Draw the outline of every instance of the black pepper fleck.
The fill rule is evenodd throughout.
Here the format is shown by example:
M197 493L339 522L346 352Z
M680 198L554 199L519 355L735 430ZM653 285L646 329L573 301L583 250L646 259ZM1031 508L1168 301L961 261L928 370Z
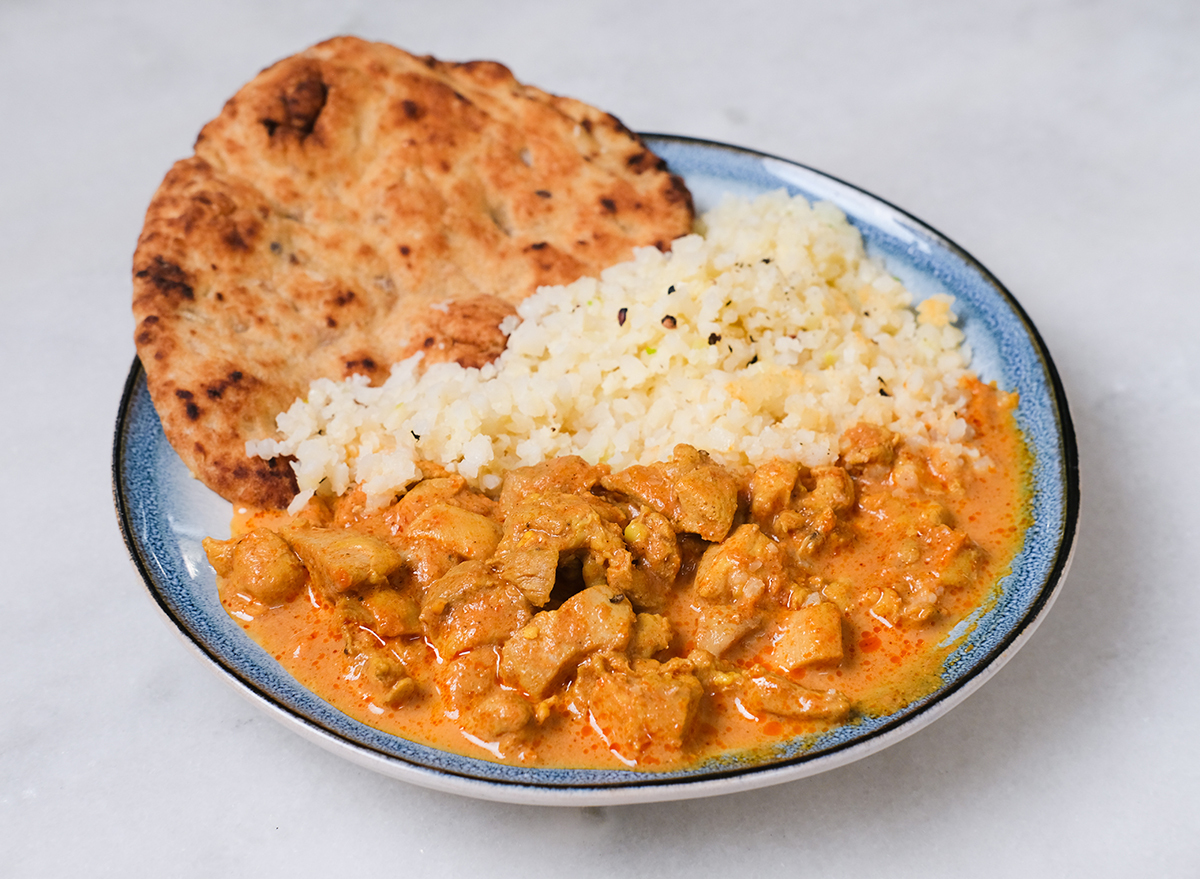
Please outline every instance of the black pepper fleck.
M621 308L618 312L618 322L619 326L623 326L626 320L627 316L628 308Z
M722 339L721 335L714 332L709 335L708 340L708 345L714 345Z

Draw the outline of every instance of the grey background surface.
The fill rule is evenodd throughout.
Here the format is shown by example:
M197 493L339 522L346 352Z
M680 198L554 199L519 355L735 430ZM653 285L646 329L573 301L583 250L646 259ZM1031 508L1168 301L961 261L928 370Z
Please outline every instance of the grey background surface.
M4 565L0 631L0 876L198 876L358 874L580 876L1194 876L1200 868L1200 662L1195 439L1200 419L1197 199L1200 194L1200 7L1190 3L438 2L5 3L0 3L0 349L6 383L0 433L9 496L0 505ZM839 176L907 209L970 250L1014 292L1042 331L1065 381L1079 435L1083 477L1083 523L1074 567L1059 601L1027 647L978 693L933 726L882 753L825 775L761 791L677 804L556 810L468 801L377 777L309 744L260 713L203 667L158 618L124 552L111 505L109 463L113 418L133 353L128 266L146 204L171 162L189 153L197 130L241 84L268 63L336 33L352 33L453 60L502 59L522 80L611 109L631 128L704 137L773 152Z

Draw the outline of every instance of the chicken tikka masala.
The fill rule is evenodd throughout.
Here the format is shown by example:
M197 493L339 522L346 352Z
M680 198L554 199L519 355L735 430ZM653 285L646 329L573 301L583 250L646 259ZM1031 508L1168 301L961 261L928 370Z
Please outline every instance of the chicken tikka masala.
M315 497L297 516L269 510L238 516L233 539L205 541L226 608L294 677L350 716L388 732L441 748L501 761L546 766L671 768L778 743L902 706L936 688L950 630L988 600L1019 547L1024 530L1025 447L1011 415L1016 398L976 381L970 385L967 419L993 468L945 467L885 429L861 423L842 434L837 464L811 468L778 459L740 470L721 466L703 451L681 443L666 462L615 471L565 456L510 472L496 497L471 488L462 477L426 462L425 477L391 506L367 513L361 489L329 502Z

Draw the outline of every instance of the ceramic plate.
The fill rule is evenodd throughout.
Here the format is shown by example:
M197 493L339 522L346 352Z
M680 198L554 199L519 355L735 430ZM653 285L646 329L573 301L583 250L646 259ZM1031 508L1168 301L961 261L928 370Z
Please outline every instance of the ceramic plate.
M141 363L133 363L119 411L114 447L114 491L119 520L130 554L158 608L201 658L249 699L318 744L364 766L416 784L470 796L520 803L583 805L669 800L728 793L796 779L852 762L904 738L938 718L986 681L1023 645L1047 611L1065 575L1074 539L1078 507L1077 452L1064 393L1047 349L1019 304L983 266L946 238L904 212L863 191L807 167L745 149L677 137L651 135L645 140L690 185L698 211L712 207L724 192L751 195L780 188L838 205L862 234L869 254L881 258L919 299L937 292L952 293L979 377L1020 394L1017 418L1033 453L1032 527L994 606L976 618L945 665L939 690L891 715L866 719L813 739L797 740L769 760L736 760L713 766L661 773L511 767L441 751L378 731L347 717L299 685L228 616L218 601L214 575L200 546L203 536L228 534L230 505L192 478L165 439L148 395Z

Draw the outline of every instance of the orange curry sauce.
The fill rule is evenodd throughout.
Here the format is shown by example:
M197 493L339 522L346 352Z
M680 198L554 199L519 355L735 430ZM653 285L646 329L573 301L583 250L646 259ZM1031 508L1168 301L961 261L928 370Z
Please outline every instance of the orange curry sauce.
M952 465L910 451L895 437L893 454L848 455L844 437L841 465L853 480L853 497L820 536L810 509L804 527L820 540L790 554L784 586L774 585L737 619L751 619L718 657L695 652L700 643L716 650L700 619L712 602L698 595L694 582L705 550L714 545L693 534L679 534L680 568L674 587L655 611L670 623L670 645L645 664L661 670L669 660L690 670L698 654L709 664L693 673L703 682L703 695L692 699L684 730L676 722L665 742L614 737L572 690L580 663L574 659L548 699L517 693L533 706L519 731L489 737L447 701L445 685L438 682L452 656L440 656L428 634L387 635L338 611L340 599L308 582L290 600L260 601L240 588L237 576L218 577L221 599L229 614L297 680L347 715L373 727L421 743L483 759L546 767L672 769L735 753L759 749L873 715L887 714L938 688L943 661L959 642L946 643L953 627L996 598L998 585L1022 545L1027 524L1028 452L1014 421L1015 397L975 381L965 417L976 434L970 442L992 466ZM831 713L775 710L760 698L757 707L726 681L765 669L770 682L820 694L836 691L845 710ZM778 654L784 616L821 605L835 621L835 643L780 665ZM754 519L748 474L740 474L736 524L751 522L774 543L782 544L779 511ZM295 520L280 512L241 511L233 520L233 541L257 528L285 529ZM370 673L380 654L390 657L413 684L398 689L395 678ZM500 643L477 648L495 667L496 692L517 690L500 672ZM528 637L535 628L544 605L529 608L510 637ZM817 494L810 474L801 476L790 502ZM341 513L323 511L325 524L347 525L344 505Z

